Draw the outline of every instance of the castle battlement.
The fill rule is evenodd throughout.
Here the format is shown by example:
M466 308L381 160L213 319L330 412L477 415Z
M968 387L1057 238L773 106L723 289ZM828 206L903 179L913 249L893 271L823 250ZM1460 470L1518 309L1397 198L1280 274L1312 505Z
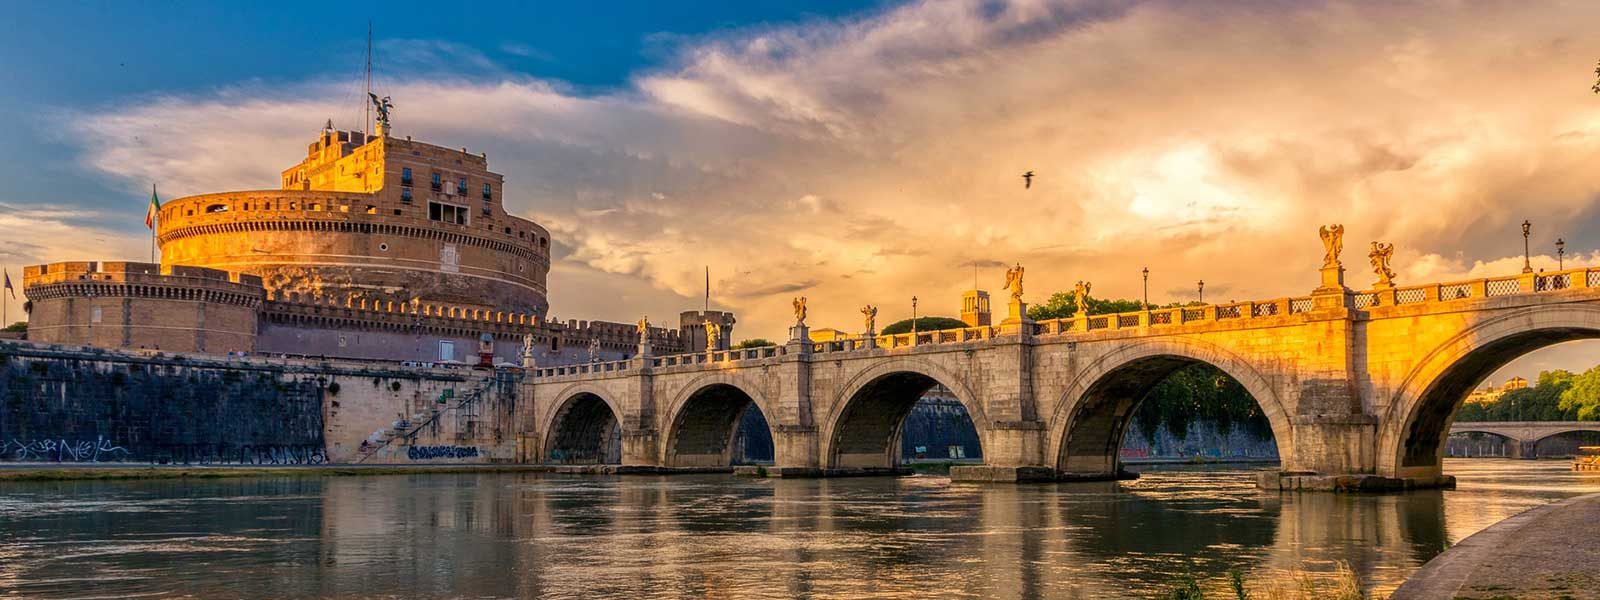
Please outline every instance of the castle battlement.
M30 338L41 342L202 352L250 352L382 360L475 362L485 333L497 358L519 359L527 342L540 365L624 358L640 351L636 325L598 321L548 321L547 277L551 264L549 231L532 221L506 213L503 203L503 176L488 170L487 156L412 140L327 129L307 148L307 157L282 173L283 188L202 194L170 200L159 209L156 235L163 263L111 262L62 262L25 268L24 291L30 301ZM732 314L697 315L676 329L651 328L649 344L660 352L688 351L690 342L703 345L706 320L732 327Z
M489 171L486 156L412 140L328 129L321 132L300 163L283 171L282 189L215 193L174 199L161 208L157 236L164 264L202 266L259 275L272 298L333 297L345 301L434 303L542 315L548 310L547 278L550 267L549 231L532 221L505 212L502 175Z

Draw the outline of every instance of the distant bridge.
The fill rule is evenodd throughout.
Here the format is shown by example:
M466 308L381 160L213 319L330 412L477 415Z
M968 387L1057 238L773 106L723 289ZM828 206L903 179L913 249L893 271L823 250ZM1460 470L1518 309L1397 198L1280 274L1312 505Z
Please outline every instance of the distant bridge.
M1121 472L1118 452L1138 401L1158 382L1184 365L1207 363L1230 375L1252 394L1270 423L1286 474L1369 475L1392 482L1424 486L1442 483L1442 453L1451 420L1469 390L1500 366L1530 351L1575 339L1600 338L1600 268L1587 268L1352 292L1342 284L1342 268L1323 269L1324 286L1308 296L1086 316L1037 322L1016 318L1026 306L1009 306L1012 317L998 325L812 343L799 323L784 346L652 357L647 346L632 360L534 369L518 407L522 460L543 463L594 463L619 455L623 466L669 469L729 466L737 416L754 403L770 426L776 458L769 474L811 476L882 471L898 467L898 428L920 394L938 383L949 389L967 410L979 435L985 465L957 468L956 479L1114 478Z
M1454 422L1449 430L1451 434L1466 433L1488 433L1507 439L1507 455L1513 458L1536 458L1536 447L1539 442L1551 436L1572 432L1589 431L1600 432L1600 422L1590 421L1513 421L1509 422Z

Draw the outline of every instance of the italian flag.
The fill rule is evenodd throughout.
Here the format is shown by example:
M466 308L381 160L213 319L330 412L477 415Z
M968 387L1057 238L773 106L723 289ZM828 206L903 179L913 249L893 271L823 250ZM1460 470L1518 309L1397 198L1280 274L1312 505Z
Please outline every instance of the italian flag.
M155 224L157 219L157 214L160 208L160 203L156 193L155 185L152 185L152 192L145 219L145 224L149 229L153 230Z

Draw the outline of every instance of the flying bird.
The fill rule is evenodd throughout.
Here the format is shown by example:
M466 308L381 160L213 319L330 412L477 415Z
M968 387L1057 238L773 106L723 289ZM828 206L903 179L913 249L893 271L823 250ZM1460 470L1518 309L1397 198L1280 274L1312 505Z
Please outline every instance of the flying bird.
M1034 172L1030 170L1025 172L1022 176L1025 181L1025 189L1031 189L1031 180L1034 176Z

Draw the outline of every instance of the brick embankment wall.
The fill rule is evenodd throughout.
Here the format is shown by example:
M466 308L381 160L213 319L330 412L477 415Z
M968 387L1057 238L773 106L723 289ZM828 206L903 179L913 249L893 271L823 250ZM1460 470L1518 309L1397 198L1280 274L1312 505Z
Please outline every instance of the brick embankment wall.
M484 372L461 369L419 369L381 363L229 358L213 355L135 352L0 341L0 462L91 463L118 462L185 464L303 465L350 462L360 458L361 443L405 420L427 425L387 443L381 462L422 464L505 461L515 457L514 407L516 373L507 372L496 378ZM484 391L463 407L461 401L479 389Z

